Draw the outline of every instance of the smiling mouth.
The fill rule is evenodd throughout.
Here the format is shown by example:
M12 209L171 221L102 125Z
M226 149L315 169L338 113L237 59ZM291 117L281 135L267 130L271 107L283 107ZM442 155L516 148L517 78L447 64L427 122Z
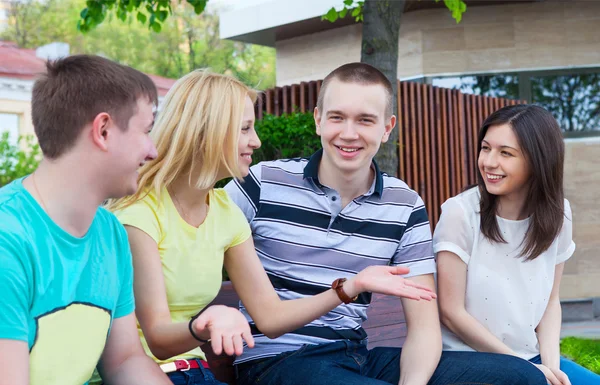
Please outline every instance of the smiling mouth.
M251 162L252 160L252 154L250 153L247 153L239 155L244 159Z
M349 153L354 153L358 151L363 148L351 147L347 147L334 145L335 147L344 152Z
M502 175L498 175L486 173L486 177L487 179L496 181L504 178L506 177Z

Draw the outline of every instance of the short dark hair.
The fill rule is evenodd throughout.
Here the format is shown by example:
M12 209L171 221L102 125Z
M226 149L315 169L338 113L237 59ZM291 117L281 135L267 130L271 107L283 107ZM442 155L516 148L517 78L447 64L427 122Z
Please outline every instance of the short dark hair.
M550 112L539 106L521 104L508 106L497 110L485 120L479 133L478 154L481 152L482 142L490 127L507 124L512 128L531 170L531 183L526 200L531 216L529 226L523 241L522 255L528 260L534 259L549 248L561 231L564 218L564 199L563 178L565 146L562 133L556 120ZM497 207L497 196L487 193L483 177L479 171L477 177L479 189L481 194L480 209L481 221L480 228L485 237L492 241L506 243L500 232L496 217Z
M385 113L387 118L393 115L393 90L391 82L388 79L380 70L368 64L357 62L342 65L334 70L326 76L322 83L319 93L317 103L317 107L322 113L324 96L329 83L334 79L338 79L342 82L349 83L357 83L365 85L382 85L386 93L386 106Z
M145 97L156 105L158 100L156 87L148 76L134 69L98 56L88 55L73 55L53 61L47 61L47 71L36 80L32 94L32 120L39 144L44 156L52 159L57 158L70 149L75 143L84 126L89 123L101 112L109 113L120 128L126 130L130 119L136 112L138 98Z

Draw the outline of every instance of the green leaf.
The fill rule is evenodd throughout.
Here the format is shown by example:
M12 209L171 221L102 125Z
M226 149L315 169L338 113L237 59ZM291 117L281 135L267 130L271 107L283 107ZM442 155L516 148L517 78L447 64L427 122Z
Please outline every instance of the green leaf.
M154 22L151 26L152 30L157 33L161 33L160 32L162 28L160 23L156 22Z
M156 18L161 22L164 22L168 16L168 11L162 10L160 11L158 11L157 14Z
M339 12L339 17L341 18L345 18L347 14L348 10L348 8L345 8Z
M351 14L352 17L356 17L360 15L361 11L361 8L357 8L353 9L353 10Z
M137 15L137 20L143 24L147 21L147 16L141 12L138 12Z
M351 7L354 1L355 0L344 0L344 5L349 6L347 7Z
M325 19L333 23L334 22L338 19L338 13L333 6L328 12L324 15Z

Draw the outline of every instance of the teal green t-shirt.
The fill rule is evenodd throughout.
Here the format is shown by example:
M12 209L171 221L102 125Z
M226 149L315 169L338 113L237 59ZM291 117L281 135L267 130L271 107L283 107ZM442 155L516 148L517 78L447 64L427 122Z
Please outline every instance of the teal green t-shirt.
M74 237L63 230L45 213L35 199L24 188L20 179L0 189L0 338L24 341L28 343L30 352L30 385L81 385L87 383L95 368L106 343L113 319L125 316L134 311L133 272L130 250L125 230L115 217L103 208L99 208L86 235L81 238Z

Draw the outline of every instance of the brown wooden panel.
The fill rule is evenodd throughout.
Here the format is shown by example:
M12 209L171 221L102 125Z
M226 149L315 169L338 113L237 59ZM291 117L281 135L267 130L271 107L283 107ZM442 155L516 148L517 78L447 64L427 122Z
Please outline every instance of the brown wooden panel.
M308 94L307 96L308 89L308 85L305 81L300 84L300 97L299 95L300 102L299 107L301 112L306 112L307 108L307 104Z
M424 182L424 191L422 192L429 218L431 218L434 214L434 210L437 204L433 196L433 187L431 154L432 154L431 148L430 125L429 116L430 118L429 107L428 101L431 88L423 83L421 86L422 97L419 102L422 106L422 110L420 118L422 120L423 140L423 155L425 163Z
M265 100L266 108L265 110L267 114L272 114L274 113L273 104L273 100L274 90L270 89L265 92Z
M293 85L292 85L290 90L291 102L291 107L290 112L299 111L299 85L295 84Z
M408 83L409 94L410 104L409 102L410 110L410 120L407 133L408 132L410 136L410 157L408 160L411 171L411 179L407 182L412 189L418 190L419 186L418 181L418 157L417 134L417 129L416 124L418 119L416 116L416 105L415 101L416 87L416 83Z
M404 133L405 129L404 124L404 120L405 112L403 106L403 100L402 85L399 80L397 83L397 121L396 128L398 131L398 155L399 165L398 176L402 179L406 178L406 163L404 159L404 146L405 148Z
M316 94L317 96L316 88L317 86L316 82L312 81L308 83L308 94L307 109L310 111L314 110L314 109L316 105L317 99Z

